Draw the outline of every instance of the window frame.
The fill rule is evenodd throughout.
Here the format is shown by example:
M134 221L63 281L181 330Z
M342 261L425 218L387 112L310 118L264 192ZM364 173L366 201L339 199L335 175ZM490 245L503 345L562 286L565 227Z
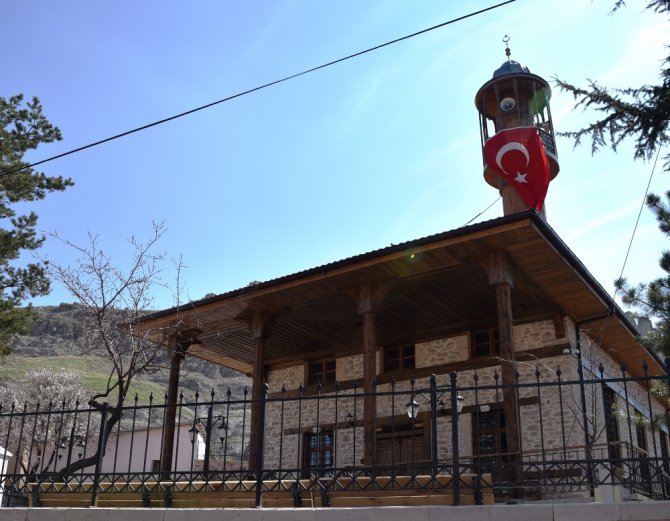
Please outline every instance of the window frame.
M333 357L307 361L307 376L306 380L309 385L315 385L319 384L324 385L336 382L337 378L337 359ZM333 365L332 370L327 365L332 363ZM319 367L318 371L314 370Z
M321 430L318 432L310 432L304 433L303 468L308 473L314 470L319 470L324 471L335 467L335 434L333 430ZM316 465L313 464L313 454L318 453L318 461ZM326 463L328 454L329 452L330 463ZM316 443L312 442L316 439ZM329 444L325 442L329 440Z
M491 327L489 328L474 330L470 331L470 352L471 358L479 358L496 356L500 354L500 344L499 331L497 327ZM477 335L481 335L486 333L487 337L486 342L477 342ZM483 345L487 345L487 353L478 353L478 347Z
M504 411L501 407L484 412L478 412L472 415L472 420L473 450L476 457L480 457L499 456L507 452L507 426ZM482 450L482 436L490 437L493 443L493 449ZM484 428L483 421L491 424L491 428Z
M605 385L602 389L603 408L605 419L605 433L608 449L608 455L609 459L616 462L621 459L621 450L619 443L621 440L617 414L616 415L617 396L616 392L610 387Z
M422 421L408 421L405 417L396 422L396 418L391 419L391 424L376 427L375 437L375 457L378 465L391 465L391 461L396 465L403 465L420 462L424 462L430 459L429 427Z
M410 371L416 368L416 344L403 344L405 345L386 346L383 348L382 357L382 369L384 373L397 373L405 371ZM389 367L389 362L397 360L398 368L393 368ZM391 352L397 350L398 354L397 357L390 358ZM406 362L411 360L412 362L410 366L406 366ZM405 351L411 349L411 354Z

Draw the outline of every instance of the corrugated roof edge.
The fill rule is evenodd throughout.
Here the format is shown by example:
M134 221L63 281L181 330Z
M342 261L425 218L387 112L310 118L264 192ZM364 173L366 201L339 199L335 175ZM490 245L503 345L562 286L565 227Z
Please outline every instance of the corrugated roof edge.
M639 337L640 333L636 325L632 322L610 294L606 291L600 283L588 270L582 262L572 251L556 232L542 217L539 213L532 211L535 215L534 222L542 232L559 251L561 254L571 265L585 280L606 304L608 308L608 315L615 315L619 320L629 331L634 337ZM666 363L661 358L658 353L640 344L652 357L658 363L661 368L666 368Z
M640 336L637 327L630 320L612 297L595 278L555 231L535 209L525 211L485 221L382 248L304 270L249 286L233 290L220 294L152 313L142 317L142 321L149 321L173 314L179 311L183 311L263 289L278 284L287 282L362 261L441 240L452 238L527 219L531 221L545 237L561 254L606 304L611 311L628 330L634 336ZM664 364L659 355L651 350L647 350L663 368Z
M155 312L142 317L142 321L148 321L172 314L179 311L183 311L263 289L278 284L317 274L321 272L334 269L388 254L440 240L451 238L526 219L535 216L542 220L541 216L534 209L518 213L431 235L356 255L304 270L248 286L198 300L182 305Z

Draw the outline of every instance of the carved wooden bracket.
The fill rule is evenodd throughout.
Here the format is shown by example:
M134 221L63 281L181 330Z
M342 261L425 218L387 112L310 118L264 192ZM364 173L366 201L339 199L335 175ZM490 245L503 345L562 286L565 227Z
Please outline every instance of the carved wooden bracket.
M514 288L511 262L504 250L497 250L493 252L486 258L482 260L482 264L487 273L490 285L506 284Z
M182 360L191 346L194 345L202 344L202 341L197 338L202 332L202 330L195 328L189 328L179 331L178 333L170 335L167 344L168 352L173 356L177 356Z
M235 319L245 323L250 334L252 340L259 338L266 338L270 336L272 327L283 313L286 313L286 310L253 310L243 315L238 315Z
M377 308L391 288L393 284L377 284L367 283L349 292L355 298L357 305L357 311L360 316L367 313L373 313Z
M566 337L566 333L565 328L563 316L559 309L556 309L553 315L553 320L555 331L555 335L557 339L562 339Z

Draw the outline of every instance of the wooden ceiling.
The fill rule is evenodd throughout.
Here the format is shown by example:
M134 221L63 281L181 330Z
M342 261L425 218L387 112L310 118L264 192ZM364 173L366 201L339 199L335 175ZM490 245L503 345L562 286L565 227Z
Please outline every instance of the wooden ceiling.
M193 328L201 344L192 346L189 353L247 373L251 372L253 353L247 318L255 311L268 312L274 319L266 344L266 364L274 366L302 360L362 351L362 321L357 312L356 291L363 284L372 283L381 296L375 313L378 344L390 345L424 341L474 329L496 326L495 289L489 285L483 263L493 251L503 249L513 264L514 287L512 297L515 323L567 315L600 338L603 331L602 344L633 370L633 365L639 367L644 359L654 372L660 371L659 363L635 341L633 328L619 309L607 320L611 299L541 217L533 210L394 246L192 303L179 309L171 309L156 313L144 319L146 327L168 327L180 321L182 328Z

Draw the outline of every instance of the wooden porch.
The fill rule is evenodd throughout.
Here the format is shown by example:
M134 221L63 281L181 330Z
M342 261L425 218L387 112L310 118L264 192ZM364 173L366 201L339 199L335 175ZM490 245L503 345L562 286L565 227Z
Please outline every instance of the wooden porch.
M258 506L266 508L291 508L398 506L454 505L454 484L451 477L442 475L435 476L425 475L409 476L399 475L369 477L365 476L293 480L264 480L260 482L260 495L258 491L259 481L253 480L174 482L147 481L143 483L118 481L99 484L97 490L93 483L72 484L58 483L30 484L29 507L64 508L69 507L134 508L254 508ZM464 474L459 477L458 498L461 505L489 505L494 503L491 474Z

